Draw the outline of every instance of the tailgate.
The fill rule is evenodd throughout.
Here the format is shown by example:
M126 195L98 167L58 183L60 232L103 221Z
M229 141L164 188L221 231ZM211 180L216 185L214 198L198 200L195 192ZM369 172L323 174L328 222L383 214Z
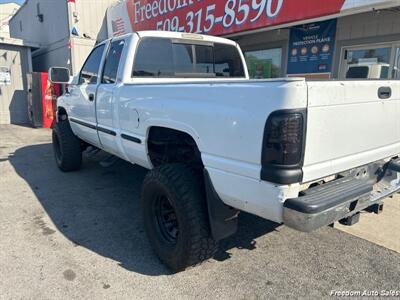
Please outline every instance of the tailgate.
M308 104L306 141L303 171L303 182L314 180L375 161L400 154L400 81L308 81ZM391 91L391 97L384 99L389 87ZM383 95L378 96L383 90Z

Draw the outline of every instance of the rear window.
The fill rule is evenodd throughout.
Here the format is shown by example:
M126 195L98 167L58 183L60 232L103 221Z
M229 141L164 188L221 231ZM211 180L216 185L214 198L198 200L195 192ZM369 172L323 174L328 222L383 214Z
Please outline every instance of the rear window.
M245 76L241 58L236 47L218 43L204 45L175 42L170 39L160 38L144 38L140 43L137 50L132 76L137 77L148 77L169 78L174 77L181 78L188 77L192 78L215 77L243 77Z

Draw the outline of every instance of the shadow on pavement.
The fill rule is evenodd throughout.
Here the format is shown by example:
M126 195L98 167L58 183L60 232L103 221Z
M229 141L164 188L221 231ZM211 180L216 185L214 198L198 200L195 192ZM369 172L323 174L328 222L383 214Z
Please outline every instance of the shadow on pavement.
M84 247L98 254L116 261L125 269L147 275L153 276L171 274L158 260L151 250L143 229L140 205L140 197L141 185L147 170L120 160L114 165L108 168L102 168L97 161L85 159L82 169L78 172L66 173L59 171L54 162L51 144L42 144L24 147L17 150L8 157L17 174L27 182L48 215L58 230L76 246ZM221 249L214 258L219 261L229 259L230 255L228 251L233 248L246 249L256 249L256 238L274 230L279 225L254 216L241 214L239 221L239 229L237 234L221 242ZM54 230L47 230L42 234L53 234ZM41 216L37 215L33 218L40 221Z

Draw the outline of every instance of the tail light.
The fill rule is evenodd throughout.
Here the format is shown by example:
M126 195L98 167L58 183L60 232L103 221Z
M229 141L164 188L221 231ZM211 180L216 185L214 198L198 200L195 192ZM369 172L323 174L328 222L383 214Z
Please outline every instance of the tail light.
M301 181L302 177L301 165L303 159L305 132L305 122L306 114L305 110L282 110L272 113L269 117L265 127L262 154L262 169L261 178L272 182L285 184L297 182Z

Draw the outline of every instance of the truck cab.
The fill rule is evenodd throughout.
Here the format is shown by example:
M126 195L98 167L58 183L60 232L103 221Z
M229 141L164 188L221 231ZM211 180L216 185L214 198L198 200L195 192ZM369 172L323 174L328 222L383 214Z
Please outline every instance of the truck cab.
M144 181L141 198L146 232L155 251L162 261L172 269L179 271L212 257L218 242L236 232L239 211L244 211L307 233L338 221L351 224L363 210L382 205L384 199L400 190L400 81L391 80L310 81L300 78L284 78L269 80L250 80L242 52L234 41L210 36L172 32L143 31L108 40L96 46L84 64L79 74L70 81L68 70L57 68L50 69L50 77L53 82L70 82L67 93L58 99L57 123L53 131L53 143L56 162L61 171L76 171L82 166L82 152L90 146L150 170Z

